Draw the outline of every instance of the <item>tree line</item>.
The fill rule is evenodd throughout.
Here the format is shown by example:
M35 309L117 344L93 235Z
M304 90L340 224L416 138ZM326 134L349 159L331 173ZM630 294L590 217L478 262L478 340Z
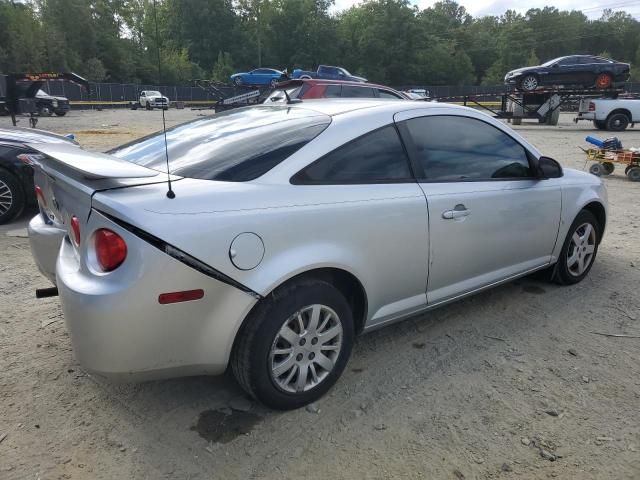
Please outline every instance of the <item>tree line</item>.
M332 12L333 0L157 0L157 9L152 0L0 0L0 72L47 71L73 71L93 81L185 84L196 78L226 81L231 73L259 67L314 69L319 64L340 65L375 82L391 85L430 85L499 84L508 70L537 63L568 54L597 54L640 65L640 22L631 15L621 11L602 10L598 19L592 20L582 11L561 11L554 7L534 8L522 14L509 10L500 16L474 17L453 0L443 0L422 11L407 0L366 0L342 12ZM633 67L634 80L640 81L640 69ZM159 47L162 61L159 74L157 56Z

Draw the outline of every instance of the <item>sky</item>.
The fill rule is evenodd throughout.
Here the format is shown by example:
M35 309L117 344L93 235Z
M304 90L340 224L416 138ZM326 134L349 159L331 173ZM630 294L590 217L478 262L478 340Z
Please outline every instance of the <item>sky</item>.
M594 19L599 18L605 8L611 8L615 11L624 10L640 20L640 0L515 0L458 0L458 3L466 8L468 12L474 16L499 15L510 9L523 13L532 8L541 8L547 5L554 6L560 10L581 10L588 17ZM334 11L339 11L358 3L360 0L335 0ZM422 10L432 5L437 0L410 0Z

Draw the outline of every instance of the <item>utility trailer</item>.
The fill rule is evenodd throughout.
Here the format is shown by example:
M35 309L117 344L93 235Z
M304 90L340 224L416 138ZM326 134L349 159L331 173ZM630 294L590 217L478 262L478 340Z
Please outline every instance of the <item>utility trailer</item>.
M216 102L210 107L196 107L196 109L214 109L216 113L222 111L245 106L261 103L265 96L273 90L270 86L260 87L249 87L234 85L232 86L208 80L194 80L195 85L206 91Z
M499 94L482 94L462 96L464 106L480 107L488 111L495 117L507 119L515 125L519 125L523 119L536 119L540 123L551 125L557 125L561 109L570 105L575 104L586 98L615 98L625 91L621 88L615 88L603 90L550 88L537 90L535 92L527 93L516 91L506 92ZM486 103L486 99L494 99L500 97L496 105Z
M86 88L89 93L90 89L89 82L83 78L73 73L62 73L46 72L44 73L16 73L5 75L0 75L0 114L11 115L13 125L17 126L16 115L21 114L26 114L30 115L29 122L34 129L38 120L35 115L38 111L36 95L46 81L69 81Z

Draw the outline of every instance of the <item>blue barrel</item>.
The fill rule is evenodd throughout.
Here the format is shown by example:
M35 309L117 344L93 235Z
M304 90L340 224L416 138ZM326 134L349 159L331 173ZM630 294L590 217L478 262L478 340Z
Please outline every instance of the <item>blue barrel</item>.
M584 139L588 142L600 148L601 148L604 146L604 142L601 140L597 138L590 136L588 136Z

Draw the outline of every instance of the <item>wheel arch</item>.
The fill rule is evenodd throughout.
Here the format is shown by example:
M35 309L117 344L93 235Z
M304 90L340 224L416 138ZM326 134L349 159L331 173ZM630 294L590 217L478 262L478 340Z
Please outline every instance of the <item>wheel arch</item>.
M625 108L618 108L613 110L607 115L607 119L609 118L613 115L619 113L625 114L628 118L630 123L632 120L632 116L630 110L629 110Z
M296 274L283 280L275 286L259 301L252 307L243 320L236 332L231 350L233 352L243 331L252 317L253 312L257 309L261 308L264 299L272 295L278 290L293 283L311 279L318 280L323 280L335 286L345 297L351 308L355 324L355 331L357 335L363 331L366 320L368 309L368 304L366 290L358 278L352 273L344 269L336 267L319 267L303 271Z
M598 222L599 226L601 230L599 233L599 243L603 236L605 230L606 224L606 210L604 206L601 202L596 201L592 201L583 206L582 210L586 210L593 214Z

